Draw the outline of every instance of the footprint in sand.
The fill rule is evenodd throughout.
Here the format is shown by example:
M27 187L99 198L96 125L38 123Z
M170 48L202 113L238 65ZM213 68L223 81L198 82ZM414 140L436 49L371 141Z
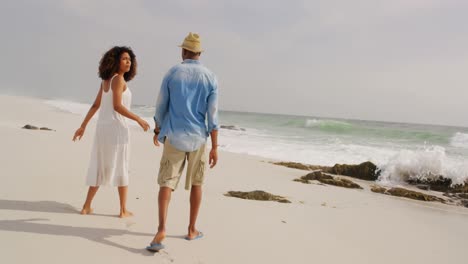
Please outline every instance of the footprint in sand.
M158 259L159 261L156 263L172 263L176 260L170 256L165 250L160 250L154 254ZM162 262L159 262L160 261Z
M174 258L171 257L168 253L164 251L160 251L160 256L162 257L163 261L163 263L172 263L174 262Z
M327 207L327 203L325 202L324 201L321 205L321 206L326 207ZM330 207L335 209L338 207L335 206Z
M127 221L126 224L127 229L128 228L136 224L136 222L131 221Z

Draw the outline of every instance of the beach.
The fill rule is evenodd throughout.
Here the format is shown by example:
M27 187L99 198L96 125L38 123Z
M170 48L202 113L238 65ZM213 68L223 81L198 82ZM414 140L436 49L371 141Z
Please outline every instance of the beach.
M464 207L405 199L371 192L369 182L353 179L362 186L362 190L348 189L326 185L298 183L293 180L308 173L304 171L273 165L265 158L221 151L217 167L208 170L201 209L197 226L206 235L197 241L186 241L184 237L187 231L189 207L189 193L180 186L173 194L169 209L166 248L158 253L150 253L144 249L152 239L157 228L157 175L162 149L152 145L152 134L132 126L131 133L130 178L128 208L136 215L122 219L117 217L119 209L117 188L101 187L93 202L94 214L84 216L79 214L86 195L85 177L94 135L94 120L90 123L81 142L73 142L71 137L82 121L82 115L61 111L39 99L24 97L0 95L0 128L2 176L0 187L0 256L4 263L219 263L463 263L467 257L464 250L468 241L468 209ZM286 197L291 203L246 200L224 196L227 191L248 191L261 190ZM49 128L54 131L20 129L27 124Z

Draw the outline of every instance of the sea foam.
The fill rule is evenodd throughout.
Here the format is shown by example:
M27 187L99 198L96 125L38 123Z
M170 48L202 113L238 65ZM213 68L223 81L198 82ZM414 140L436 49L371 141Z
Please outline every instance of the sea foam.
M454 134L450 140L451 147L452 146L462 148L468 148L468 134L458 132Z
M384 183L400 183L405 182L410 179L434 179L439 176L452 179L452 184L462 184L468 180L468 162L465 160L459 159L452 157L448 157L444 148L439 146L433 146L418 150L401 150L397 153L388 159L388 161L379 167L382 171L379 180Z
M70 101L62 100L46 100L45 103L54 107L62 111L72 113L74 114L85 115L90 108L91 106L90 104L80 103Z
M45 103L56 108L61 111L80 115L85 116L89 110L92 104L80 103L64 100L46 100ZM151 131L154 127L153 117L148 116L144 115L150 115L145 112L150 112L147 106L137 106L130 110L135 112L139 115L146 121L147 121L150 126ZM135 122L132 121L128 123L132 127L139 127L139 125ZM94 117L98 116L99 112L97 112Z

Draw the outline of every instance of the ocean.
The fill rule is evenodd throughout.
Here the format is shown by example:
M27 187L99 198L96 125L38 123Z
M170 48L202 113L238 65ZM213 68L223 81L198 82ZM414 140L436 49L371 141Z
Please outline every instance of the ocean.
M220 150L237 153L247 154L282 161L292 161L315 165L356 164L366 161L370 161L376 164L382 171L379 181L384 184L397 184L402 183L410 177L429 178L439 175L452 179L453 183L462 183L468 180L468 128L414 124L313 117L226 111L220 111L219 120L222 127L219 133ZM85 116L91 105L61 100L47 100L46 103L64 111ZM145 118L153 126L154 106L134 105L131 110Z

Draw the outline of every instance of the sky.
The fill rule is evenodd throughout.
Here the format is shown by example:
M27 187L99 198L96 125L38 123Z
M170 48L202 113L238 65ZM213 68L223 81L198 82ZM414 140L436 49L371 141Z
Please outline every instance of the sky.
M107 50L116 45L130 46L137 56L138 74L128 85L132 90L134 104L154 105L163 76L171 66L181 62L179 46L188 32L196 32L200 34L205 52L201 55L201 62L217 75L219 83L219 107L224 110L400 122L468 126L468 73L468 1L442 0L304 0L235 0L164 1L140 0L127 1L119 0L40 0L2 0L0 12L1 51L0 76L0 93L72 100L87 103L93 103L100 84L97 74L99 60Z

